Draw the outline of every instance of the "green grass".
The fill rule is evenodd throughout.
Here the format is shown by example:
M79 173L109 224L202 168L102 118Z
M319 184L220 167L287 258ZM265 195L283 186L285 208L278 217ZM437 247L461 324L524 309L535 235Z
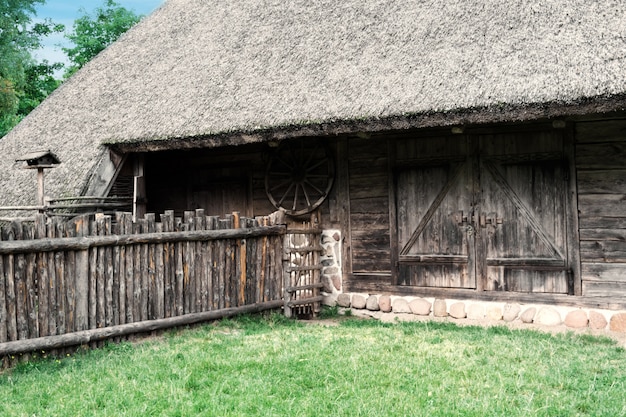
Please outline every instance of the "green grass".
M305 325L274 314L261 317L244 317L188 330L169 333L157 340L133 344L125 343L59 360L49 359L23 364L0 375L0 416L413 416L626 416L626 351L609 339L568 334L555 336L529 331L513 331L503 327L460 327L446 323L384 323L340 317L338 326Z

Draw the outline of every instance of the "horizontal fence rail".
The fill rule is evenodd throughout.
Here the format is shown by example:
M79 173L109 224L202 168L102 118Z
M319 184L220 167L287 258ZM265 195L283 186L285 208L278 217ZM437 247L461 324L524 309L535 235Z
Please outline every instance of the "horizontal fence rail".
M0 356L46 348L59 348L64 344L80 344L109 337L122 337L134 332L146 331L215 316L207 313L222 310L233 313L246 306L259 310L280 306L283 299L283 243L286 227L282 225L270 225L270 218L246 219L235 213L224 218L205 216L203 210L195 210L179 218L171 211L165 212L157 223L155 215L149 214L143 219L134 222L130 213L119 213L114 216L80 216L68 222L38 214L34 223L14 221L0 231ZM130 324L147 323L143 327Z

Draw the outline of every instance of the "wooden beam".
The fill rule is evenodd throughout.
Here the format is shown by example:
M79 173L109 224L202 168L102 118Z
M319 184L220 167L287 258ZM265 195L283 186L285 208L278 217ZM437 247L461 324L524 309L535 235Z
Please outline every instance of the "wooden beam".
M0 255L34 252L43 252L73 250L86 250L93 247L130 245L137 244L155 244L181 242L188 242L207 241L225 239L243 239L261 236L282 235L286 234L286 226L277 226L257 227L245 229L205 230L182 232L166 232L116 236L116 235L50 239L2 241L0 243Z
M37 170L37 204L41 206L45 205L44 204L44 196L45 192L44 185L44 170L41 166Z
M144 164L145 159L143 154L139 154L135 156L133 169L134 171L133 194L133 218L136 220L144 218L146 211L146 192L144 172L145 171Z
M119 337L194 324L244 314L258 313L262 311L280 308L284 304L281 299L267 302L251 304L244 306L190 314L168 318L138 322L59 335L0 343L0 357L4 356L37 351L55 349L87 344L91 342L104 340Z

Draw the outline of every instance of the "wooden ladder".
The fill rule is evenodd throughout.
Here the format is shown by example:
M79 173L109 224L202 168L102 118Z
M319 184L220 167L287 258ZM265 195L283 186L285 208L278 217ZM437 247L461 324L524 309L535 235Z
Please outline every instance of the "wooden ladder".
M288 317L309 318L316 317L320 310L322 301L324 297L320 294L320 290L323 286L321 279L322 265L320 261L320 254L323 249L321 245L321 230L313 227L308 222L303 229L289 229L285 237L283 264L284 276L284 314Z

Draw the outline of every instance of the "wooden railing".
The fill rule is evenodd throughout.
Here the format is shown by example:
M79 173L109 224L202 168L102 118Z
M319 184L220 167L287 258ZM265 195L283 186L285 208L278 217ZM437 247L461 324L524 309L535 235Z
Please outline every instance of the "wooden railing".
M33 221L36 213L44 213L52 217L58 216L67 218L74 217L78 214L114 213L115 211L132 210L132 197L107 197L81 196L79 197L73 197L50 199L46 199L43 205L17 206L0 206L0 222L11 222L12 220L25 221ZM15 214L19 212L20 218ZM10 216L6 215L8 212Z
M119 213L115 216L78 217L68 222L38 214L34 223L13 222L0 231L0 357L17 354L89 343L100 340L217 318L219 311L227 315L279 307L283 306L283 244L286 227L282 225L271 225L269 218L252 219L240 218L237 213L222 218L205 216L201 209L177 219L171 211L162 214L158 223L155 215L146 215L145 219L133 222L131 214Z

